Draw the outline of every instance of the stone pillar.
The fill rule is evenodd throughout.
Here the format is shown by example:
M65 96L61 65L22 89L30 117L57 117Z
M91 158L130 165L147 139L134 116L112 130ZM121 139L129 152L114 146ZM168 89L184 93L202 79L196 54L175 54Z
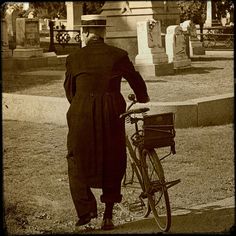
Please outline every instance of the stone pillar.
M191 67L191 61L188 57L186 51L186 44L185 37L184 35L181 27L177 25L172 25L174 26L170 26L167 28L166 41L166 52L168 56L168 61L169 63L173 63L174 67L174 69L182 69Z
M16 20L16 49L14 49L13 53L13 57L21 58L30 57L39 57L43 55L43 50L40 46L39 25L39 21L38 19L18 18Z
M7 24L7 28L9 44L9 48L14 49L15 49L16 45L16 20L19 15L19 11L17 10L12 9L14 8L9 8L6 12L6 14L5 19Z
M135 66L138 71L143 75L153 76L160 75L173 74L173 64L168 64L168 58L162 45L161 34L161 26L160 21L156 21L153 19L149 19L151 20L145 21L137 22L137 30L138 50L138 54L135 58Z
M207 0L207 12L206 16L205 27L211 27L212 25L212 0Z
M197 36L197 32L195 24L190 20L187 20L180 24L181 27L185 34L187 34L189 39L189 56L191 57L195 55L205 55L205 49L200 41L200 40Z
M12 56L12 53L10 49L9 50L8 36L7 27L5 19L1 19L1 54L2 58L6 58Z
M80 30L80 26L77 25L81 25L81 16L83 13L82 2L66 2L67 18L67 22L66 29L69 30ZM69 33L71 38L73 38L78 34L75 32L71 32Z

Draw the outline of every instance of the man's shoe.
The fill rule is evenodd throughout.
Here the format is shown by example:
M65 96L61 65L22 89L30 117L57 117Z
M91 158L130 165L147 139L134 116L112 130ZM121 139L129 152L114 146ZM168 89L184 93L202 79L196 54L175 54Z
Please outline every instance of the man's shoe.
M96 212L92 212L90 213L89 213L85 215L80 217L80 218L76 224L76 226L81 226L87 224L91 221L92 218L96 218L97 217L97 213Z
M90 212L90 217L93 218L97 218L98 217L97 212Z
M111 230L115 228L114 223L113 225L112 219L108 218L104 218L102 222L102 224L101 229L104 230Z
M79 217L81 218L77 221L76 226L81 226L87 224L91 221L91 217L90 214L87 214L85 215L81 217Z

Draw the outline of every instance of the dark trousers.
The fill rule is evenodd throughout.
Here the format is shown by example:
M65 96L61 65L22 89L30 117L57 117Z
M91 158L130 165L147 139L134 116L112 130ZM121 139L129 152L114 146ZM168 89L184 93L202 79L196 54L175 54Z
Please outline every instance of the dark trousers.
M89 186L88 186L83 182L82 182L78 176L78 171L76 167L75 160L71 157L67 157L69 182L70 190L72 198L77 214L79 218L82 216L91 212L97 212L97 204L96 199L93 194ZM120 195L121 189L121 185L117 185L112 187L107 188L103 187L102 190L102 194L100 198L101 202L105 203L112 202L120 202L122 197L121 193Z

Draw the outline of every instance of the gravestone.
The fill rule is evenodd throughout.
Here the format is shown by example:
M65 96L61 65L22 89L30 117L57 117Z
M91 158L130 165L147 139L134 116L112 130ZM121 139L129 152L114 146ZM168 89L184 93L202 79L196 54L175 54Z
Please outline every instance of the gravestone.
M19 11L12 8L8 8L6 12L5 18L7 25L8 38L9 42L9 46L12 50L13 49L16 47L16 22L17 16L18 18L20 13Z
M205 49L197 36L197 32L195 24L190 20L187 20L180 24L185 34L188 35L189 43L189 52L191 58L194 55L205 55Z
M164 48L162 47L161 32L161 26L160 22L153 19L149 19L151 20L145 21L137 22L137 30L138 50L138 54L135 58L135 67L142 75L155 76L160 75L173 74L173 64L169 64L167 55Z
M129 52L130 59L134 62L135 58L138 53L137 38L137 22L146 21L152 18L161 22L161 29L163 44L164 42L164 36L166 31L166 27L170 25L179 24L180 22L180 13L177 5L177 1L106 1L102 9L101 15L107 16L107 24L114 27L107 28L106 40L105 41L109 44L125 49Z
M191 67L191 61L188 57L186 51L186 44L185 37L184 35L181 27L177 25L172 25L174 26L170 26L167 28L166 41L166 52L168 56L168 62L172 64L173 61L174 69L182 69Z
M18 18L17 17L16 24L16 49L14 49L13 53L13 57L21 58L22 57L38 57L42 56L43 52L43 50L40 46L39 24L39 19Z
M12 52L9 48L8 36L6 20L5 19L1 19L1 56L2 58L6 58L12 56Z
M78 25L81 25L81 15L83 15L83 11L82 2L74 2L70 1L72 2L66 2L67 18L66 29L69 30L80 30L81 27ZM76 42L74 38L78 33L76 32L69 32L69 34L71 38L71 42Z

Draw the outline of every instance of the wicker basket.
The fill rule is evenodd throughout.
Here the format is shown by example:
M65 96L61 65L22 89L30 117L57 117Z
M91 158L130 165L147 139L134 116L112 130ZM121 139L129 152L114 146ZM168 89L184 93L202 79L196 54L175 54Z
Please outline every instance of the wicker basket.
M170 146L171 148L172 153L175 153L175 143L174 139L175 135L174 122L174 113L162 113L164 114L149 115L144 117L144 122L143 126L144 130L144 147L148 149L155 148L166 147Z

